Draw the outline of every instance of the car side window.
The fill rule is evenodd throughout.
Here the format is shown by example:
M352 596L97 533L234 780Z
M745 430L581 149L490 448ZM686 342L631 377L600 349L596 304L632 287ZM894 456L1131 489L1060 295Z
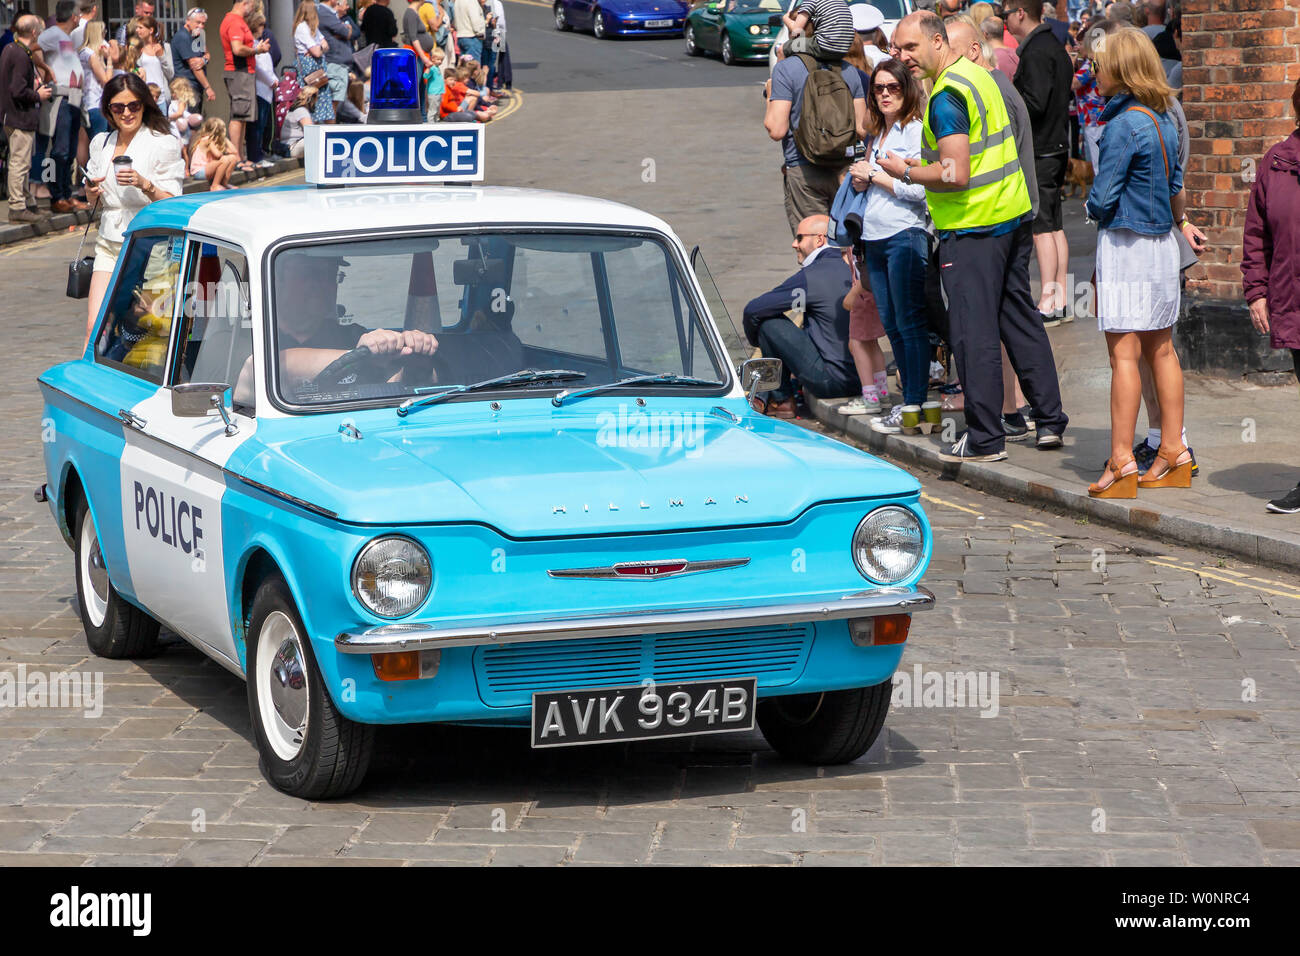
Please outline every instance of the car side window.
M250 415L254 413L253 337L247 256L241 250L227 245L203 241L192 241L185 282L185 302L182 312L174 384L194 383L225 384L233 388L232 405L236 410Z
M119 365L133 374L152 382L162 383L173 322L183 240L178 234L164 233L132 236L119 269L116 282L107 294L106 317L96 344L95 353L97 361Z

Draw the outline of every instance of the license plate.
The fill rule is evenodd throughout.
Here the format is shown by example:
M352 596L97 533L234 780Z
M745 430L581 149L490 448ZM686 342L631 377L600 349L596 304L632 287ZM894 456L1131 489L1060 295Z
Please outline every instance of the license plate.
M651 28L668 27L672 26L673 22L671 19L665 19L663 20L649 20L645 21L645 28Z
M646 684L608 688L534 693L532 703L532 748L541 748L735 732L755 728L756 677L679 683Z

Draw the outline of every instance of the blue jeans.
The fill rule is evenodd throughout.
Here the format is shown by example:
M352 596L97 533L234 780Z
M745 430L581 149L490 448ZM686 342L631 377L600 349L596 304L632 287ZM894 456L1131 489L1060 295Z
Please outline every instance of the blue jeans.
M91 140L98 134L108 131L108 123L100 108L89 109L87 114L89 127L88 134Z
M903 404L920 406L926 399L929 382L929 366L931 351L925 309L925 286L928 237L922 228L908 228L884 240L865 241L865 263L871 288L883 327L890 342L902 383Z
M482 63L483 52L481 39L475 36L469 37L459 37L457 41L460 55L471 55L476 62Z
M47 139L46 154L53 160L54 170L54 177L50 185L51 201L68 200L72 193L72 172L81 126L80 108L69 106L65 101L59 110L52 134Z
M859 394L861 387L856 375L847 373L826 362L807 332L787 318L775 318L764 321L758 328L757 342L764 356L780 358L783 364L781 385L770 393L770 397L778 401L785 401L793 396L792 373L797 376L804 387L819 397L833 397Z

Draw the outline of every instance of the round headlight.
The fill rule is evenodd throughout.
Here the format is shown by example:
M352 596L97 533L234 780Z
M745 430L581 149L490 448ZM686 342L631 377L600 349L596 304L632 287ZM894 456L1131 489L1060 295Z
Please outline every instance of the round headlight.
M748 30L750 34L754 35L758 35L761 31L760 26L756 24L749 26Z
M890 585L903 581L913 573L924 554L924 534L919 519L908 509L898 506L885 506L872 511L859 523L852 540L853 557L861 575L876 583Z
M355 561L352 576L353 590L360 602L379 617L398 618L414 612L425 600L431 587L432 567L428 554L422 546L407 537L387 536L370 541L362 550Z

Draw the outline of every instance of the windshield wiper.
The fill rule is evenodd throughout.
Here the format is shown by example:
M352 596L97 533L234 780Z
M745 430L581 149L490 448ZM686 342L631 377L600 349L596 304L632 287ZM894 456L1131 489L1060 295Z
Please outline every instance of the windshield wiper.
M409 399L397 407L397 416L404 417L415 409L436 404L463 393L499 388L506 388L546 381L573 381L586 378L586 373L578 371L561 369L543 370L527 369L475 383L450 387L445 391L422 397Z
M660 373L636 376L612 382L596 385L579 390L563 390L552 398L552 405L560 407L567 398L577 398L607 390L637 384L670 385L708 387L721 387L722 382L683 376L672 373Z

